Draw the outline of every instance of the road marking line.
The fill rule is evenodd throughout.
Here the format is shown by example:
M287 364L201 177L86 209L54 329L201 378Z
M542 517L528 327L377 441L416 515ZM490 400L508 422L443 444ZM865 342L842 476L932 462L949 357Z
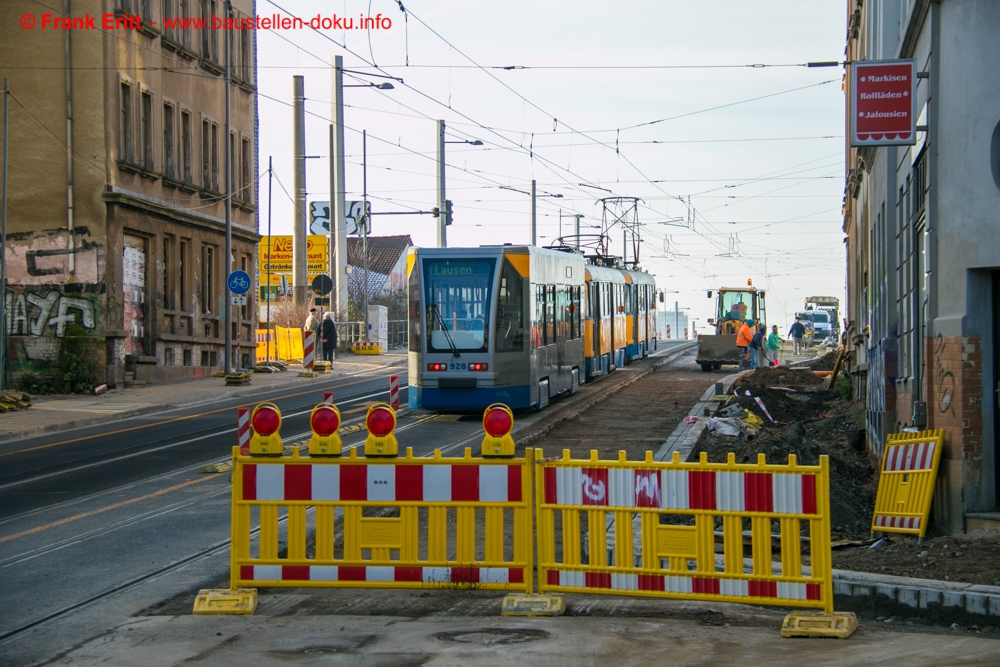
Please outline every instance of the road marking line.
M0 454L0 458L16 454L25 453L106 436L118 434L140 429L153 427L196 418L235 409L239 407L251 407L247 405L241 405L209 411L183 417L179 417L150 424L139 425L118 430L91 435L12 451ZM316 392L316 387L308 391L283 395L272 400L277 400L294 397ZM369 381L374 378L369 378L337 387L349 387Z
M0 543L12 540L42 531L81 519L162 495L181 488L213 479L220 475L216 474L208 477L197 478L139 497L124 501L69 517L11 535L0 537Z

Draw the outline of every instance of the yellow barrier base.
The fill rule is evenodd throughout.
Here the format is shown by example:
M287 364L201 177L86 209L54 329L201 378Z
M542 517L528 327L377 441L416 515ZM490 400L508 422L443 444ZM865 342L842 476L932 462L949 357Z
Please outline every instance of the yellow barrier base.
M257 606L257 589L240 588L235 590L227 589L202 589L196 598L192 614L197 615L248 615L253 614Z
M303 371L298 373L298 377L313 378L318 377L319 373L312 371Z
M501 616L526 616L530 617L543 616L562 616L565 611L565 602L563 594L540 594L536 595L516 594L511 594L504 597L501 612Z
M857 618L853 612L834 612L830 613L816 612L794 612L787 615L784 619L781 630L782 637L817 637L840 638L845 639L851 636L857 628Z
M350 348L354 354L361 354L378 355L383 354L384 351L381 344L377 343L364 343L353 343Z
M318 373L328 373L331 371L332 363L325 361L319 361L314 363L314 370Z

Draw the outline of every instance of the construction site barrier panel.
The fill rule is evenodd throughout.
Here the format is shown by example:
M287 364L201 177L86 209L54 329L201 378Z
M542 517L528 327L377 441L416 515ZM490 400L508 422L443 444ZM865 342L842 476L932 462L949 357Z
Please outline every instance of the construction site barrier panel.
M871 531L876 532L891 532L913 534L921 538L925 535L944 441L944 430L911 433L889 434L884 450Z
M255 333L257 345L255 352L256 361L260 363L278 358L276 348L275 329L256 329Z
M287 362L292 361L303 361L303 349L302 330L295 328L285 328L279 326L275 328L277 343L277 356L279 360Z
M817 466L798 465L793 454L786 465L767 464L762 453L755 464L737 464L731 452L726 463L708 463L704 452L699 462L683 463L676 452L671 462L654 462L650 451L643 461L627 461L623 451L617 461L600 461L595 450L589 460L574 460L566 450L561 459L546 459L536 450L536 503L538 580L540 592L589 593L742 603L833 610L828 458L822 455ZM803 546L807 546L808 569L803 565Z
M363 458L353 449L344 457L302 457L294 447L289 457L243 456L235 447L232 504L231 588L255 587L479 588L531 593L533 589L532 500L532 449L521 459L475 459L467 447L462 458L443 458L438 450L430 458L414 458L410 447L404 457Z

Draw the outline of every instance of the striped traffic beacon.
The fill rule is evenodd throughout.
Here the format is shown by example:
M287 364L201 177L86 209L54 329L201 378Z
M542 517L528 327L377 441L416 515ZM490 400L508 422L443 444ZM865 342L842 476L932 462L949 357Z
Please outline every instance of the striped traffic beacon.
M324 402L315 406L310 415L310 425L312 432L308 445L309 456L340 456L342 452L342 443L338 433L341 421L339 410L332 404Z
M249 445L251 437L251 431L250 416L251 412L249 408L238 408L237 427L238 444L240 451L240 455L245 456L249 454Z
M304 334L303 341L303 368L309 371L313 370L315 358L315 332L309 331Z
M366 457L394 457L398 455L398 443L394 435L396 424L396 413L388 403L376 403L368 409L365 420L368 431L368 435L366 439L364 452Z
M515 444L510 434L513 427L513 414L509 407L501 403L496 403L487 407L484 413L482 422L485 433L481 447L481 456L485 458L490 457L513 457L515 453Z
M253 410L250 420L253 433L249 445L249 455L281 456L283 452L283 444L280 434L280 428L282 421L280 409L272 403L265 402L257 405Z
M395 375L389 375L389 403L392 408L397 411L399 410L399 376Z

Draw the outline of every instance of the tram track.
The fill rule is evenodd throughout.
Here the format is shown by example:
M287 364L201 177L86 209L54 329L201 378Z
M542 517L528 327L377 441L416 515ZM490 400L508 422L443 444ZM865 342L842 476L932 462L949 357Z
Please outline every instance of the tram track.
M226 539L212 544L180 558L169 564L110 587L62 607L7 631L0 632L0 645L14 640L25 633L83 610L89 607L206 559L224 553L230 546L232 540ZM0 568L10 567L58 550L92 537L97 537L136 523L158 517L230 491L230 487L226 486L155 510L68 538L44 547L0 561ZM476 432L457 439L445 445L435 448L443 454L467 445L480 437L480 433ZM436 415L430 414L401 427L396 432L408 430L434 419ZM344 447L349 450L362 446L363 440ZM250 531L251 538L257 536L261 530L259 525ZM279 526L287 522L287 515L278 518ZM426 459L435 455L433 450L421 455ZM313 512L315 508L309 508L308 512ZM339 530L335 537L343 534Z

